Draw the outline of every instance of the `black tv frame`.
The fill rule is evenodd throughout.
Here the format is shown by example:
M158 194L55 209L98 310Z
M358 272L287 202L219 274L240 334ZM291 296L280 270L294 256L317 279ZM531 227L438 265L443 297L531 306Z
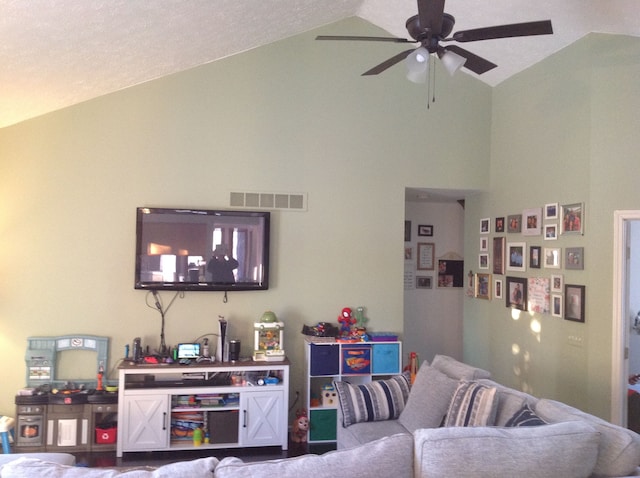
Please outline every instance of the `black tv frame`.
M240 291L265 290L269 289L270 231L270 211L177 208L139 207L136 210L136 241L135 264L135 279L134 288L142 290L193 291ZM173 220L165 223L178 229L181 221L211 224L218 218L226 224L237 219L239 223L256 220L254 232L259 231L255 246L256 250L260 251L261 257L252 261L254 265L261 268L260 279L253 281L240 280L232 283L220 283L205 281L193 281L176 279L175 281L153 280L145 280L143 267L144 257L149 257L143 250L146 245L144 241L148 229L146 225L151 222L144 220L149 218L160 219L165 217ZM204 258L208 263L209 257ZM208 255L213 252L207 251Z

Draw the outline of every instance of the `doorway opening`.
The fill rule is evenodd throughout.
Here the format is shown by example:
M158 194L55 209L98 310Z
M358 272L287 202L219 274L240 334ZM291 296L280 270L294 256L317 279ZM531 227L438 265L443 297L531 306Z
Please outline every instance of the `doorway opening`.
M611 396L611 422L621 426L636 426L635 412L629 414L629 403L640 397L630 397L629 377L640 372L633 369L640 366L640 323L636 324L635 319L640 310L640 298L632 296L631 291L640 288L640 210L614 211L613 303L613 310Z

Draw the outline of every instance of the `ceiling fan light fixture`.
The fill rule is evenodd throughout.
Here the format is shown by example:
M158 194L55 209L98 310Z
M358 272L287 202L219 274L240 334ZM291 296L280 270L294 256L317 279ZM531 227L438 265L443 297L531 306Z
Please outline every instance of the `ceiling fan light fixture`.
M465 64L466 58L452 51L446 51L441 58L442 64L451 77Z
M407 79L415 83L425 83L428 75L429 57L429 51L423 47L419 47L406 57L407 75Z

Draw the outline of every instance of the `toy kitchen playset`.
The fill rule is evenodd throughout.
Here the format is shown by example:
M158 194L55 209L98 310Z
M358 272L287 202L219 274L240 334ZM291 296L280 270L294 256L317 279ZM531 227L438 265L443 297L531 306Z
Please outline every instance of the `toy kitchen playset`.
M72 451L79 452L116 450L117 389L103 382L108 361L108 338L104 337L81 335L66 335L54 337L31 337L27 339L28 345L25 357L27 370L26 387L18 392L15 398L16 410L15 439L14 446L16 452L47 452ZM96 354L96 378L88 380L59 380L58 364L61 354L80 350Z

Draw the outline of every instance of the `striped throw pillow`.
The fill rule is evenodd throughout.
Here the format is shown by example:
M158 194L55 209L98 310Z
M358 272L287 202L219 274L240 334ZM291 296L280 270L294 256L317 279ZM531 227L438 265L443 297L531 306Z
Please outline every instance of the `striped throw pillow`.
M496 388L485 385L472 381L461 380L452 398L443 426L489 426L494 425L498 401L498 396Z
M342 381L334 381L334 386L338 394L343 418L343 426L347 427L353 424L361 422L396 419L403 410L410 391L410 379L407 373L384 380L375 380L367 384L355 385Z

